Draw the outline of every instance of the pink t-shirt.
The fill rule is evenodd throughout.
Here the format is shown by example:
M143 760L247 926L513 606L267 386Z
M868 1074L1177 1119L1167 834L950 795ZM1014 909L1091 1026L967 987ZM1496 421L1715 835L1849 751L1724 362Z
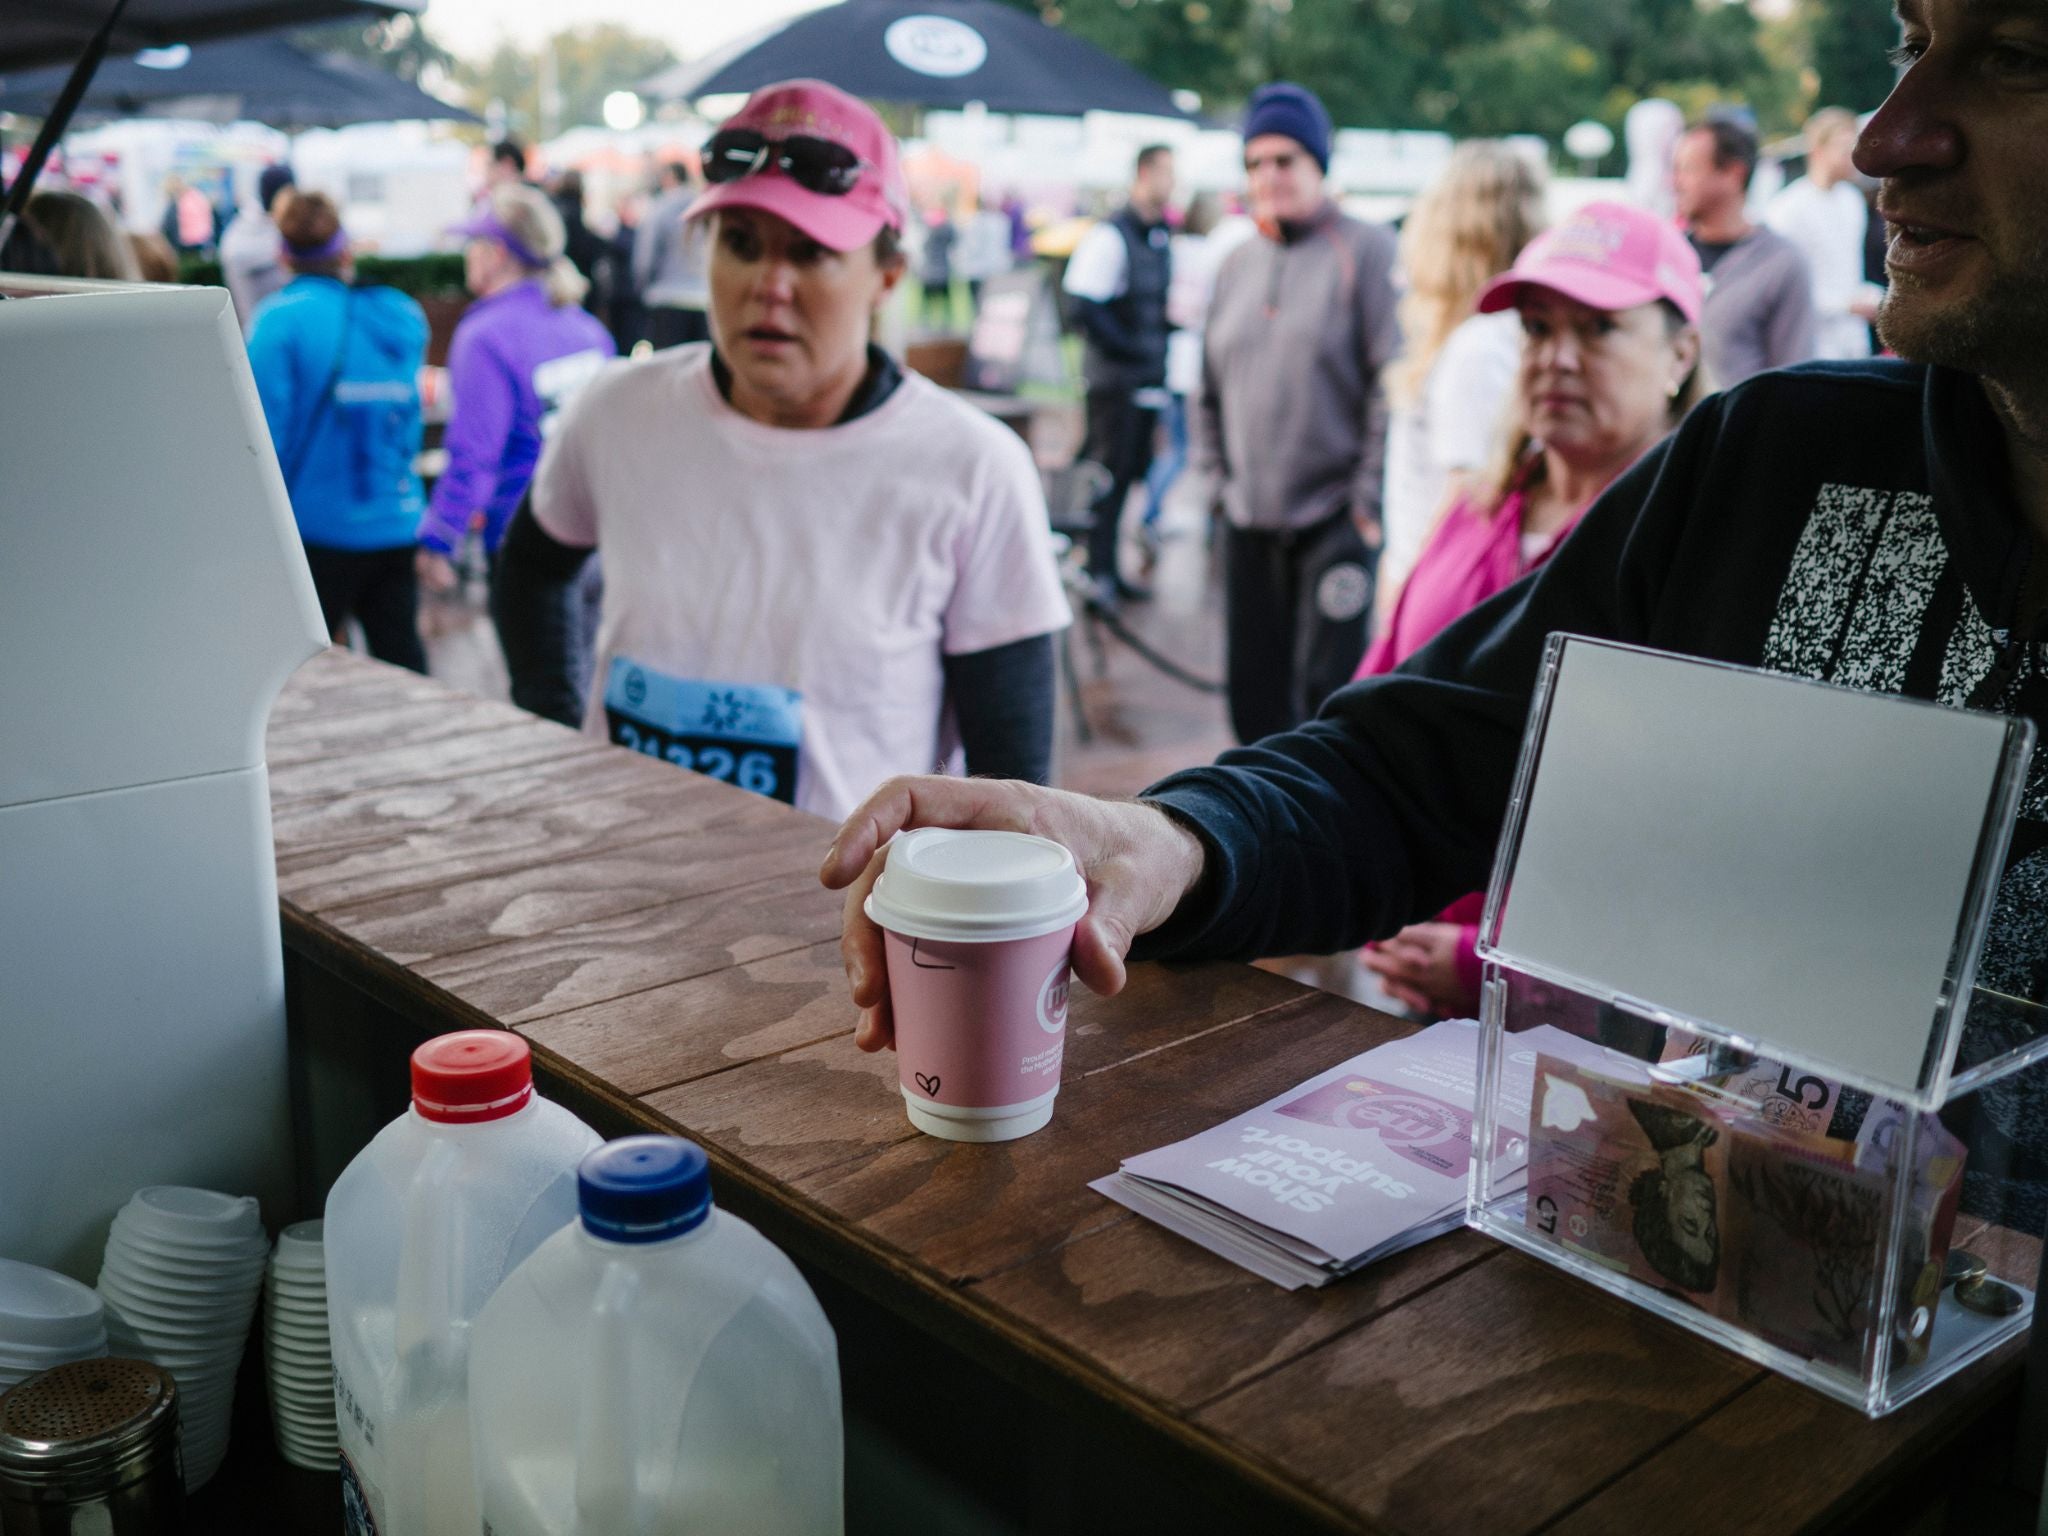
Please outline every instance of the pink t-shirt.
M1542 543L1532 557L1524 553L1521 522L1525 496L1519 488L1509 493L1495 514L1469 496L1460 498L1445 514L1400 591L1391 620L1367 652L1354 677L1361 679L1390 672L1456 620L1541 564L1576 523L1583 509Z
M1544 562L1584 513L1582 507L1532 553L1525 552L1522 533L1523 491L1517 487L1491 515L1484 502L1463 496L1445 513L1401 590L1390 622L1369 649L1354 677L1360 679L1391 672L1450 624ZM1476 893L1463 898L1438 915L1437 921L1455 923L1462 929L1456 962L1461 980L1476 993L1482 977L1475 944L1484 897Z
M576 395L547 443L532 486L534 517L558 542L600 549L606 583L586 731L607 737L605 695L614 657L689 685L792 690L802 699L795 805L838 820L889 775L941 771L957 758L958 736L946 704L941 655L971 653L1064 628L1071 616L1058 577L1039 477L1025 444L1003 425L912 373L879 408L844 425L806 431L771 428L735 411L718 392L705 343L609 365Z

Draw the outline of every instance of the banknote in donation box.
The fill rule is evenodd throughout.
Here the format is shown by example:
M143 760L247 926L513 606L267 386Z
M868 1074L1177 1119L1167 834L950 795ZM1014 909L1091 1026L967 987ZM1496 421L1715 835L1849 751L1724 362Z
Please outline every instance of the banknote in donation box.
M1869 1327L1886 1240L1887 1163L1906 1113L1882 1102L1862 1115L1855 1139L1810 1128L1843 1129L1835 1084L1822 1084L1831 1110L1822 1120L1819 1089L1788 1097L1776 1087L1786 1076L1772 1063L1687 1082L1662 1080L1647 1064L1614 1059L1597 1065L1544 1055L1537 1061L1526 1220L1532 1229L1595 1263L1699 1307L1804 1357L1856 1368ZM1905 1361L1924 1357L1960 1191L1964 1148L1932 1115L1920 1116L1899 1295L1897 1345Z

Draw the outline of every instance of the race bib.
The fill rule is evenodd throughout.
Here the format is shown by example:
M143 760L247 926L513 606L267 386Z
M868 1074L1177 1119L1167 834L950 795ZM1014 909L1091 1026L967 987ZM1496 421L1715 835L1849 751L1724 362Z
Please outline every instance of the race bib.
M801 731L801 694L786 688L677 679L618 656L610 662L605 697L608 736L614 743L789 804L795 803Z

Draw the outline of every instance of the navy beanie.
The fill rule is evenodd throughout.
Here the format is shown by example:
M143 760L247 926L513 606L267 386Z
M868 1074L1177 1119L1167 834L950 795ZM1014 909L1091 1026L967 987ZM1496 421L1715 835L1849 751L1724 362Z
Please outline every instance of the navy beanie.
M1317 96L1306 88L1290 82L1276 82L1257 89L1249 102L1242 134L1246 141L1264 134L1281 134L1301 144L1327 173L1331 149L1332 127L1330 117Z
M261 208L267 211L280 190L295 185L292 169L288 164L272 164L264 167L258 178L258 201Z

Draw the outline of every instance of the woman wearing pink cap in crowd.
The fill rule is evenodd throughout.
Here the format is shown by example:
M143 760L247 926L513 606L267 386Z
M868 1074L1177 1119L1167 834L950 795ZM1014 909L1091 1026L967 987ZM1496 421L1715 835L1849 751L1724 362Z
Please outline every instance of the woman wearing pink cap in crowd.
M1055 633L1068 622L1037 473L1025 444L991 418L899 366L869 340L874 317L901 281L907 195L893 138L870 108L828 84L797 80L759 90L703 147L706 188L685 217L708 222L711 340L608 366L564 410L502 549L494 605L518 703L613 741L828 816L841 817L883 778L963 761L971 773L1045 781L1051 765ZM573 675L569 588L592 548L604 549L606 586L589 701Z
M1401 591L1393 616L1360 665L1358 678L1391 672L1456 619L1544 563L1598 495L1680 421L1709 388L1700 361L1698 322L1704 295L1699 259L1674 225L1626 205L1598 201L1530 243L1511 269L1483 289L1476 308L1484 315L1514 308L1521 320L1524 341L1514 409L1495 470L1480 484L1448 506ZM1481 897L1474 895L1364 951L1363 960L1396 999L1420 1013L1471 1014L1478 1004L1480 969L1475 947Z

